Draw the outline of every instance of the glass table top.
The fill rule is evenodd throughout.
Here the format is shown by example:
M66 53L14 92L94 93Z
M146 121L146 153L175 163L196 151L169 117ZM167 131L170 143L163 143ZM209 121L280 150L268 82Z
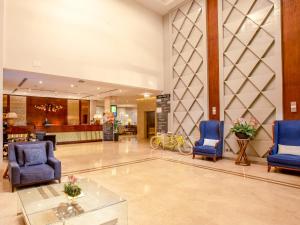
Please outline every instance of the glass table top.
M98 210L121 203L126 201L126 200L98 184L94 181L89 179L79 179L78 184L82 190L82 194L74 201L70 200L64 192L64 183L47 185L17 191L20 200L24 215L27 219L30 225L47 224L52 224L86 213Z

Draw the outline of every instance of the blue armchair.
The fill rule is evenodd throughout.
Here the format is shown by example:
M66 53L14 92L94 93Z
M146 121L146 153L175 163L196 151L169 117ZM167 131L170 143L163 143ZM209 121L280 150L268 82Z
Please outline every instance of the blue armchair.
M60 183L61 175L61 162L54 157L53 149L53 145L51 141L46 141L44 142L22 142L10 143L8 147L8 172L13 192L15 187L30 185L38 183L47 182L54 180L58 180Z
M280 149L278 145L293 146L300 146L300 120L284 120L282 121L275 121L273 128L273 140L274 144L271 148L269 154L267 158L268 166L268 173L271 169L271 167L288 169L292 170L296 170L300 171L300 155L290 154L279 154L278 150Z
M208 121L201 121L200 124L200 134L201 136L199 140L195 142L195 145L193 149L193 160L195 157L195 155L202 155L210 157L212 157L216 162L217 158L222 158L223 148L223 141L224 125L224 121L210 120ZM211 139L218 140L218 143L214 146L210 146L204 145L204 139Z

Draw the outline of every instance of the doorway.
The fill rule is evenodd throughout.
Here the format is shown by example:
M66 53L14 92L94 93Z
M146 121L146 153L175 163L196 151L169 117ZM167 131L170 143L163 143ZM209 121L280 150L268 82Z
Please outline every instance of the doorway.
M155 135L155 111L148 111L150 112L146 112L146 127L145 125L146 129L146 135L145 135L147 139L148 139Z

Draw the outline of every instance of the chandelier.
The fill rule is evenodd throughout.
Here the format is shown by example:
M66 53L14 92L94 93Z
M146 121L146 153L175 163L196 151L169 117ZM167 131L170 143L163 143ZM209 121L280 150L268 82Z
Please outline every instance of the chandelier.
M57 112L62 109L63 109L63 106L59 105L51 104L44 104L40 105L34 105L34 109L35 108L41 111L48 112Z

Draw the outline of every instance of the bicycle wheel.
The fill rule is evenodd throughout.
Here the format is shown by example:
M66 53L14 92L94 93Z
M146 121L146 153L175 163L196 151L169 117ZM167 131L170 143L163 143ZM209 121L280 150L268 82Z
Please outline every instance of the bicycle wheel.
M152 149L158 149L160 147L160 143L161 143L160 137L156 136L152 136L154 137L151 137L150 141L150 145Z
M193 148L192 144L188 141L187 140L183 142L185 143L179 144L177 146L177 148L180 153L184 155L188 155L192 154L193 150Z

